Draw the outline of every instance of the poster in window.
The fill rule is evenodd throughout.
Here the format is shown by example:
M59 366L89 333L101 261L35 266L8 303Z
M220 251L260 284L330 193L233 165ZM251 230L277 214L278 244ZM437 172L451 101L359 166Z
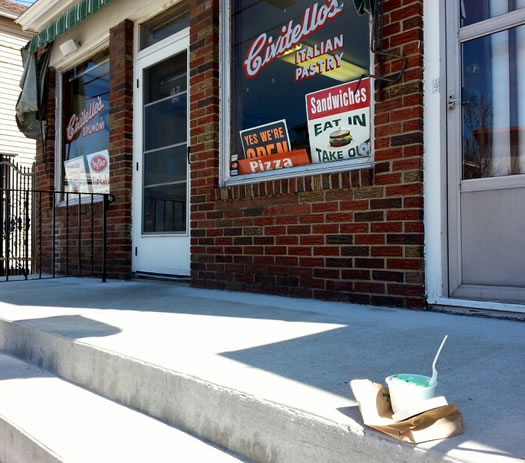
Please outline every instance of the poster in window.
M243 150L244 159L236 159L232 163L232 175L238 175L251 174L305 165L310 163L306 149L290 151L290 141L287 127L285 119L277 121L240 131L240 134Z
M104 150L87 155L87 159L88 163L92 187L94 193L109 193L109 154L108 150Z
M88 183L83 157L78 157L70 160L64 161L65 176L67 181L66 191L78 193L91 193Z
M370 83L368 77L307 94L306 99L307 120L312 162L314 164L370 157Z

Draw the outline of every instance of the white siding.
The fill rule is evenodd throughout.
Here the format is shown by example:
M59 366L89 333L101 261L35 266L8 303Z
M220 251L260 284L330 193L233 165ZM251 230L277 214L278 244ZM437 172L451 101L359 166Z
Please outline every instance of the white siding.
M13 153L18 155L17 161L23 163L33 161L35 154L35 141L27 138L19 131L15 119L15 107L20 91L19 83L22 72L22 62L19 50L29 41L30 36L22 32L20 28L9 19L0 17L0 153Z

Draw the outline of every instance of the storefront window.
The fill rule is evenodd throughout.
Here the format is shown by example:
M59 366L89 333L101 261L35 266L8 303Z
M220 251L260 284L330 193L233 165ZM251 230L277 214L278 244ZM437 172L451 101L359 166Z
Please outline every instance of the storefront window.
M370 64L368 15L358 16L352 3L335 0L297 2L293 0L231 0L230 57L231 72L230 89L231 94L229 171L227 177L248 179L320 168L348 168L370 162L370 107L371 99L369 73Z
M102 55L76 67L63 75L62 110L63 120L63 157L62 172L63 190L81 193L109 193L109 61L107 55Z

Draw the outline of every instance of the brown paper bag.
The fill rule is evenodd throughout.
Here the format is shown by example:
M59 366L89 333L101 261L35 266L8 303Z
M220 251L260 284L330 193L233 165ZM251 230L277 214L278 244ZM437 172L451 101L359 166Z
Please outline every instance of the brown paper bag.
M350 381L350 387L358 403L363 418L364 424L403 442L418 443L459 435L463 433L462 416L455 404L451 404L433 409L399 422L394 422L392 418L392 411L390 403L388 388L382 385L368 380L361 379Z

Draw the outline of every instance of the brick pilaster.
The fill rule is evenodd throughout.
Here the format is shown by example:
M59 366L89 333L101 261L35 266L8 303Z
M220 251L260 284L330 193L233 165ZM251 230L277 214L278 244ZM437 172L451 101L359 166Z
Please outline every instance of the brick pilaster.
M108 268L112 277L127 278L131 276L131 204L133 149L133 22L126 20L110 30L109 56L110 60L110 191L116 200L110 205L108 213Z

